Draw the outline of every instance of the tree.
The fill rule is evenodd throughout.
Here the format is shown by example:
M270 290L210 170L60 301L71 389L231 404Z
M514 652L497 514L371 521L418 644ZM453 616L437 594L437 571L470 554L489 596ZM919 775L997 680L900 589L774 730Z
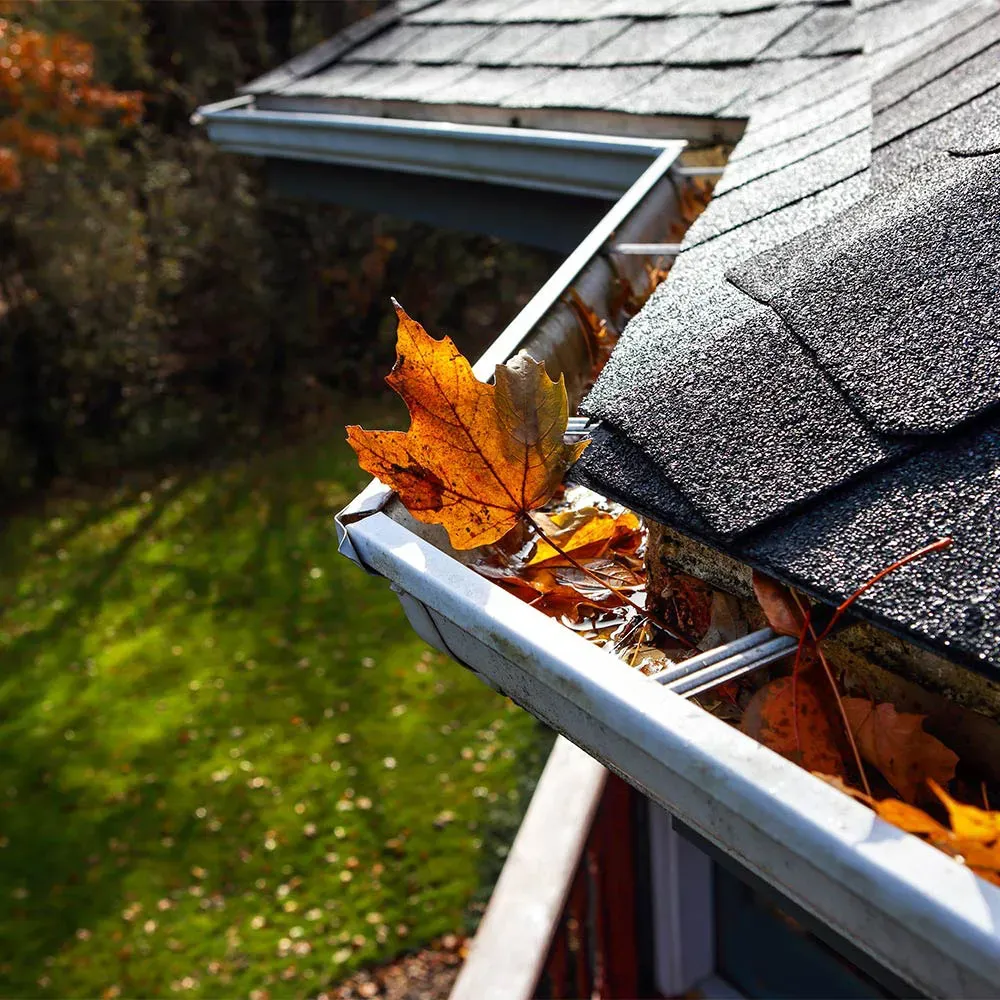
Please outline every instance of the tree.
M82 156L81 132L110 121L133 124L141 119L143 106L142 95L135 91L122 92L95 80L93 47L68 33L47 31L27 26L18 19L19 12L27 8L24 4L8 3L0 11L0 190L17 190L23 183L23 162L31 158L52 164L67 154Z

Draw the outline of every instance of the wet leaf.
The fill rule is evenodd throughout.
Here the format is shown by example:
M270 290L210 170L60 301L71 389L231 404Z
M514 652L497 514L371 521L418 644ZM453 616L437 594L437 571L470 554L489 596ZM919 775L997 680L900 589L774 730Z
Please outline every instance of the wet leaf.
M784 585L754 570L753 575L753 590L770 626L777 634L798 637L802 634L805 624L805 619L790 589Z
M583 609L610 609L623 606L622 594L634 594L643 588L645 579L641 569L629 566L613 559L592 559L582 563L598 580L574 566L537 566L519 567L515 565L498 566L486 563L476 565L476 571L498 583L511 593L553 617L565 616L578 621Z
M808 675L803 675L794 684L791 677L780 678L767 684L756 693L746 708L741 726L742 731L776 752L810 770L839 777L845 776L846 772L836 721L829 716L825 699Z
M368 431L356 426L347 427L348 439L362 467L396 491L404 505L419 520L443 525L456 549L468 549L496 542L522 521L525 514L542 506L561 482L566 469L580 456L587 442L568 445L563 440L568 418L568 402L562 376L557 383L548 378L543 365L522 354L496 369L494 386L477 381L469 364L449 338L435 340L397 304L397 361L386 382L406 401L412 422L408 431Z
M708 633L711 627L716 608L715 596L711 588L701 580L681 572L670 572L661 579L660 594L660 604L667 623L675 626L686 634L700 640Z
M863 759L878 769L906 802L913 803L925 780L931 779L945 784L954 777L958 756L922 728L925 716L898 712L890 703L876 704L860 698L843 698L843 706Z

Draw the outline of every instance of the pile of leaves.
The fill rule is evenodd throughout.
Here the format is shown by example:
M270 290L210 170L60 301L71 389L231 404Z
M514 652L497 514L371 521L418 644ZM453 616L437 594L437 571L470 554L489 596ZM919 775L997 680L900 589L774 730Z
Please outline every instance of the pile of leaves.
M467 951L467 941L459 935L449 934L432 942L429 947L418 952L405 955L383 966L359 972L331 990L317 996L317 1000L436 1000L448 997L457 978Z
M435 340L397 304L398 326L397 363L386 380L410 408L411 424L407 431L369 431L349 426L348 439L364 469L395 490L408 510L420 521L443 526L456 550L480 549L474 568L513 594L651 674L690 653L710 635L715 606L711 591L694 581L683 588L670 619L647 605L643 528L636 515L585 490L562 488L564 473L586 448L587 441L567 441L568 405L563 379L553 383L542 364L522 354L495 369L494 384L480 382L450 339ZM948 547L951 539L942 539L890 565L841 604L823 628L816 624L808 600L763 575L754 577L756 596L772 629L799 639L791 671L754 691L730 687L725 696L742 711L741 729L753 738L869 805L879 816L964 862L984 878L1000 885L1000 813L959 803L943 788L955 779L959 756L923 728L924 716L900 712L891 704L843 696L822 644L860 595L903 566ZM578 297L573 300L583 328L595 337L595 368L601 363L608 327Z
M356 426L348 427L348 439L362 467L395 490L402 502L417 519L444 527L455 550L488 549L476 568L542 610L575 624L586 621L592 636L606 639L607 628L625 626L650 617L644 604L643 533L637 516L619 507L578 502L584 491L567 494L562 487L563 476L589 442L567 442L568 404L563 377L553 383L543 365L523 353L495 369L495 384L481 383L449 337L436 341L396 303L398 323L397 362L386 381L406 402L412 418L408 431L368 431ZM661 623L663 630L685 645L695 645ZM627 617L602 614L627 609Z
M957 802L943 787L955 781L960 757L924 728L925 715L897 711L892 703L842 695L835 671L824 652L823 643L856 599L882 579L911 562L947 548L952 541L946 537L890 565L843 602L822 630L813 624L813 611L803 596L759 574L754 577L755 593L770 625L777 633L797 637L798 645L790 674L771 681L755 692L744 710L741 727L748 735L868 805L883 819L961 860L983 878L1000 886L1000 812L990 811L984 784L981 788L985 809Z

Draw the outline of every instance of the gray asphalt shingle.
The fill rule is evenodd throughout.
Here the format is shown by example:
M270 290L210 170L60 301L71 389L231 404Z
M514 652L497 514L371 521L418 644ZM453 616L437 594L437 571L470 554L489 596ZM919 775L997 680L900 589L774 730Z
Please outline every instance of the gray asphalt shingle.
M877 112L874 120L872 145L875 150L943 116L992 89L1000 83L1000 41L973 57L959 64L954 71L939 77L918 89L905 98Z
M519 3L501 16L504 20L513 21L537 20L544 21L579 21L604 17L604 0L559 0L558 4L549 0L527 0L527 3Z
M687 232L686 242L693 246L718 237L745 224L810 196L867 170L870 160L870 141L867 133L856 133L773 174L751 182L714 200L712 212L702 214Z
M631 24L630 20L610 19L588 21L558 25L539 42L526 50L521 61L529 64L563 66L586 64L588 55L592 52L601 50L624 31Z
M468 76L463 76L434 92L434 102L442 104L499 106L507 99L521 91L537 87L556 72L552 67L527 67L498 69L489 67L475 67Z
M859 201L867 191L866 178L857 176L682 254L670 276L629 326L584 406L586 412L608 422L642 445L666 478L677 485L720 535L742 531L799 504L894 453L896 446L867 429L831 385L816 375L815 367L776 315L724 282L725 269L809 230Z
M797 112L768 118L761 115L752 119L741 141L730 158L730 163L736 165L743 159L759 155L788 143L807 137L814 132L847 115L869 107L870 89L866 81L849 87L822 101L812 104Z
M421 38L436 29L429 26L413 24L403 24L394 26L347 52L342 58L341 63L362 62L392 62L399 56L405 57L408 51L415 49Z
M939 169L951 160L950 149L965 153L984 153L996 150L1000 125L1000 90L994 88L978 98L921 128L907 134L877 151L873 158L872 173L874 186L880 188L904 184L913 177Z
M897 46L859 72L852 64L836 85L829 73L819 100L804 86L755 114L715 199L693 229L671 275L630 328L584 407L605 422L574 475L658 519L829 601L840 599L893 559L945 533L956 539L948 554L912 568L865 597L859 608L870 620L924 646L981 669L1000 667L1000 530L1000 218L1000 58L983 11L951 6L952 21L941 22L942 6L930 0L919 12L911 2L871 6L869 14L908 13L909 25L890 24L880 41ZM891 70L901 51L903 62L882 81L873 141L865 132L867 77ZM860 166L846 182L763 214L782 189L791 197ZM860 142L875 143L875 188L857 155ZM810 221L766 241L759 229L804 216ZM821 212L815 204L845 187L853 194ZM799 160L801 154L847 132L850 137ZM949 156L958 143L974 156Z
M843 32L853 21L855 15L850 9L840 8L825 8L820 7L813 10L801 21L770 45L763 53L763 58L772 59L787 59L810 55L816 49L835 36Z
M1000 204L999 164L967 160L913 185L905 185L883 196L874 196L827 230L826 250L811 257L806 275L785 285L769 303L873 428L891 434L931 434L949 430L1000 402L1000 219L983 207Z
M460 24L427 26L426 30L416 41L405 46L399 55L405 60L419 64L445 65L460 61L468 51L488 38L496 30L492 25Z
M751 61L763 53L787 32L810 14L810 7L798 6L748 13L738 17L722 17L713 28L684 45L683 51L675 55L675 59L686 64L706 63L727 64Z
M607 109L634 114L660 114L706 116L719 115L722 110L745 93L752 80L749 67L720 70L709 68L682 68L667 69L644 85L608 102Z
M865 102L854 110L789 141L762 150L755 155L745 156L729 163L724 175L715 188L716 197L799 163L815 153L826 150L850 137L863 135L866 141L872 118L869 106Z
M479 44L472 47L463 57L463 61L472 64L486 65L498 67L517 66L531 62L531 52L559 27L551 23L524 23L503 26L497 29Z
M764 117L763 109L782 95L794 93L808 81L850 61L841 57L833 58L800 58L777 61L771 60L756 61L749 67L752 84L736 108L726 110L750 119L749 127L753 127L760 118Z
M372 71L375 67L371 64L363 63L345 63L336 64L324 72L306 77L288 84L282 89L282 95L287 97L304 96L338 97L348 93L348 86ZM399 75L402 71L398 63L378 68L381 74Z
M442 0L438 2L426 5L414 12L407 15L407 20L417 23L481 23L494 24L503 21L518 8L534 2L534 0Z
M906 640L993 676L1000 667L1000 579L994 569L1000 562L1000 533L996 529L995 512L1000 505L1000 433L994 430L971 432L942 447L925 450L876 471L866 480L830 495L820 504L786 518L752 540L727 540L712 531L687 498L631 440L606 425L595 430L593 443L570 473L572 479L605 494L624 499L636 510L789 583L820 600L835 604L893 561L943 536L954 539L953 548L894 573L856 602L853 612Z
M977 55L990 45L1000 40L1000 18L993 4L975 4L948 21L930 50L899 66L876 82L873 88L872 103L876 113L906 98L920 88L953 71L964 61Z
M602 66L627 65L648 63L663 65L668 61L671 54L680 50L693 40L715 26L719 20L714 17L671 17L662 20L637 22L604 46L592 52L586 61L587 65Z
M857 22L857 30L864 36L866 52L873 52L896 45L940 25L956 14L963 5L960 0L892 0L892 2L861 12Z
M726 15L745 14L771 10L782 5L776 0L682 0L672 13L679 14L719 14Z
M647 84L656 77L659 71L656 67L617 67L606 69L563 69L550 76L540 85L519 91L502 101L503 107L520 108L552 107L557 108L584 108L601 109L609 106L618 98Z
M825 59L821 70L810 75L799 84L788 86L776 95L757 101L753 107L752 122L764 124L786 120L800 112L811 115L813 109L857 84L871 84L872 72L865 59L842 56ZM814 60L802 60L809 63Z
M681 0L605 0L602 10L606 16L626 16L646 18L660 18L671 14L678 5Z
M339 96L387 100L432 100L434 92L474 73L473 67L462 65L430 66L419 66L410 64L374 65L369 72L347 83L340 89Z

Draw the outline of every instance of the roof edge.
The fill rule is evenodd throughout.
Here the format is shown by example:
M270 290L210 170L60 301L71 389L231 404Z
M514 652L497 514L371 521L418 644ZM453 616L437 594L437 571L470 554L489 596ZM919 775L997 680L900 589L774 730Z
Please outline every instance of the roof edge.
M205 106L196 113L208 129L209 137L223 149L257 156L330 163L469 180L604 199L617 200L665 149L680 149L681 142L530 129L299 112L262 110L256 108Z

